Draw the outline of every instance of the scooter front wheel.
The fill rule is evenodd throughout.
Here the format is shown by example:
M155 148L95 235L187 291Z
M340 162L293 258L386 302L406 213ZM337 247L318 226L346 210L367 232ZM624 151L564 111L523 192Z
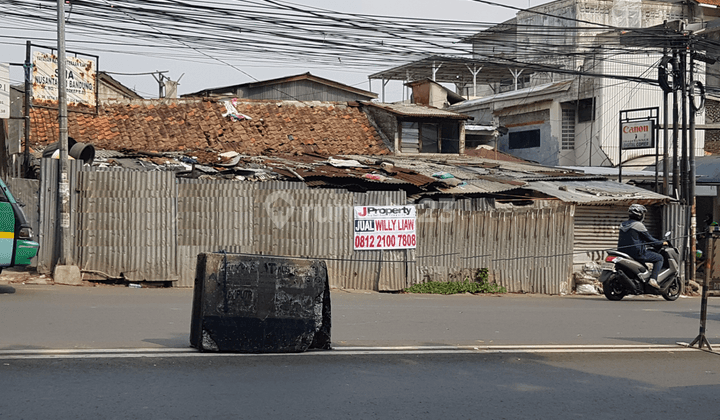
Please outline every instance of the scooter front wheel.
M603 287L603 292L605 296L608 300L614 301L618 301L622 299L627 293L624 288L620 280L617 276L618 275L614 275L604 282Z
M666 291L662 293L663 298L668 301L675 301L679 297L682 292L682 283L677 275L671 282Z

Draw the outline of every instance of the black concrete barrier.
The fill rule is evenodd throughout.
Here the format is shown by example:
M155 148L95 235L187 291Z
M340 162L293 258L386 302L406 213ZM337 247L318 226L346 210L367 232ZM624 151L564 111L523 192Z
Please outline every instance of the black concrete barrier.
M192 313L190 341L192 346L202 351L256 353L278 353L301 352L311 349L330 349L331 309L327 268L324 261L303 259L240 255L219 253L198 254Z

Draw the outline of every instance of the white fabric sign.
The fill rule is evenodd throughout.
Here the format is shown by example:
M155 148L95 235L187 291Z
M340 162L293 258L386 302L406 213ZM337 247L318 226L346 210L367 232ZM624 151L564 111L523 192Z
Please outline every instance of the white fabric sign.
M96 105L96 66L94 61L73 57L66 57L66 89L68 105L85 105L93 107ZM33 59L33 102L58 102L58 73L57 56L51 53L35 52Z

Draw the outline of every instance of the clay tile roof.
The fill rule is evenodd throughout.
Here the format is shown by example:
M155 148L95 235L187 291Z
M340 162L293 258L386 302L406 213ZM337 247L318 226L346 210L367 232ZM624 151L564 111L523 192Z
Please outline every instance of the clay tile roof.
M235 104L237 112L252 119L234 119L222 116L227 112L222 102L180 99L171 103L157 100L135 101L129 104L111 103L100 106L98 115L70 112L68 119L69 135L79 142L92 143L97 149L172 152L212 151L219 152L233 151L250 155L263 155L269 151L295 153L384 155L390 153L362 110L339 103L281 101L240 101ZM58 141L57 111L34 107L31 111L31 144L43 146Z

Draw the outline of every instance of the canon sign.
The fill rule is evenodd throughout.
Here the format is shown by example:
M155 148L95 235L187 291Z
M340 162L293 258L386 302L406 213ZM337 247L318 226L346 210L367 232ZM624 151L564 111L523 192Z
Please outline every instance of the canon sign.
M643 133L650 132L651 129L649 123L648 125L632 126L624 126L623 129L623 133L626 134L630 134Z

